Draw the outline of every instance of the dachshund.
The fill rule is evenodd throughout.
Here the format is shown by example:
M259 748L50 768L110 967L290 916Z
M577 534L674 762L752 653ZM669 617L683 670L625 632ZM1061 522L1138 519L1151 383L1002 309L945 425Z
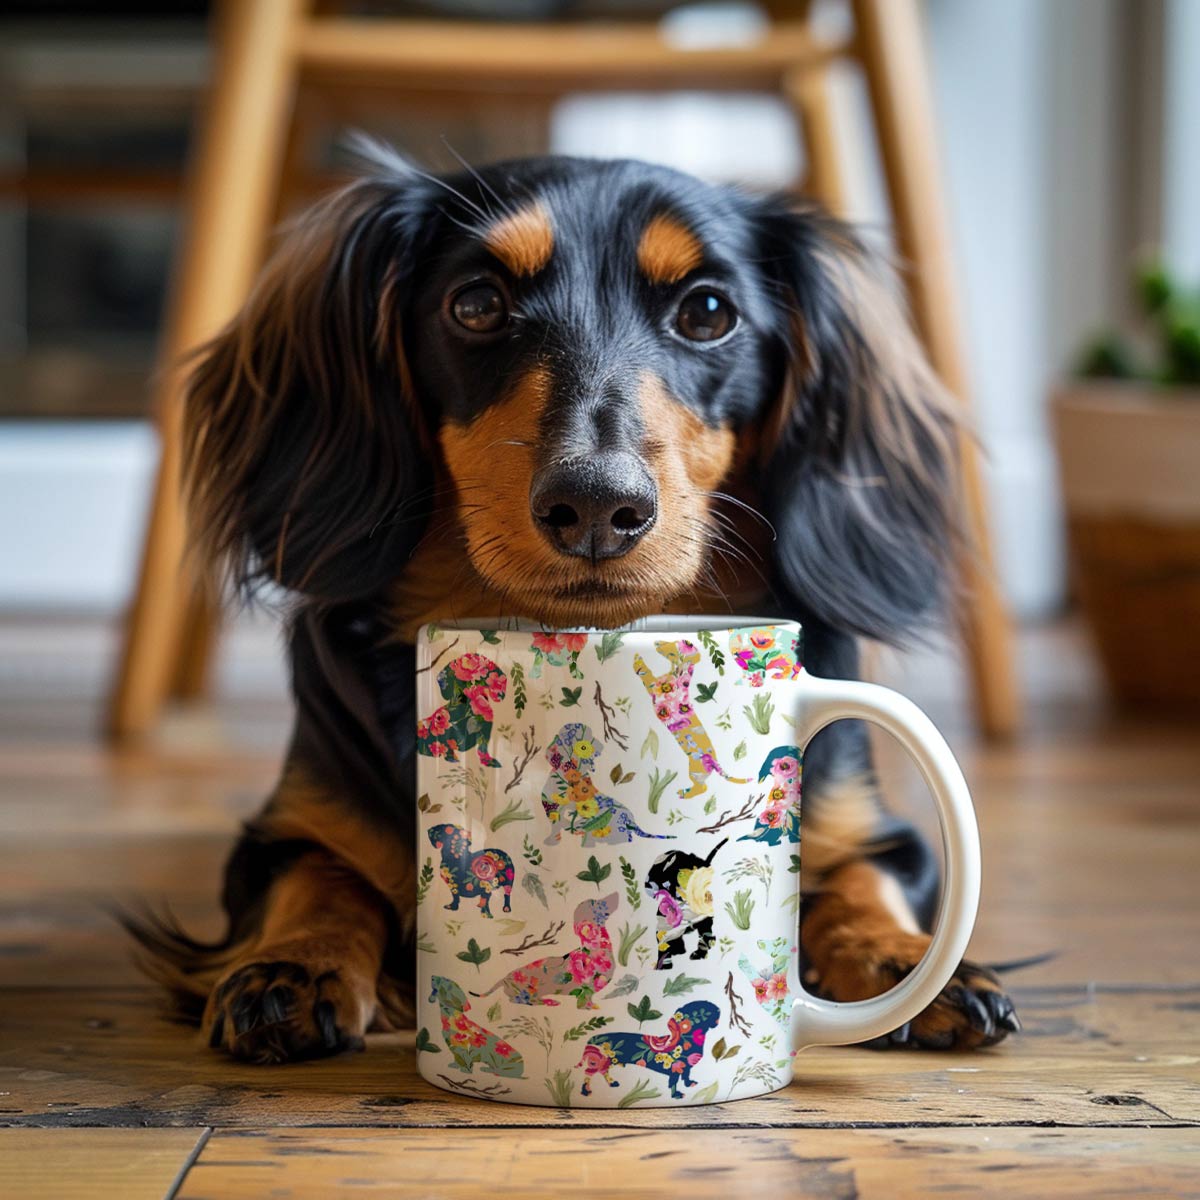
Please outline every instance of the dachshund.
M663 1035L649 1035L638 1032L604 1032L590 1038L576 1067L585 1068L585 1078L580 1091L583 1096L590 1096L592 1078L599 1073L612 1088L620 1085L610 1074L613 1066L635 1065L663 1074L669 1080L671 1098L681 1099L680 1087L693 1087L698 1081L691 1079L691 1072L703 1059L707 1034L720 1020L720 1011L715 1004L705 1001L694 1001L685 1005L669 1018L667 1033Z
M728 842L727 838L721 840L705 858L680 850L673 850L655 859L642 885L657 907L656 935L658 952L655 970L670 970L674 956L685 953L685 935L694 930L698 935L698 942L690 957L694 960L705 959L715 939L713 928L714 901L712 894L713 869L711 864L717 853Z
M459 762L459 755L474 747L481 765L494 768L501 765L488 751L494 716L493 704L505 698L507 678L492 661L479 654L464 654L450 662L437 676L438 687L446 703L417 724L417 753L451 762Z
M688 640L655 642L657 650L671 664L666 672L656 678L640 654L634 656L635 669L654 705L655 714L675 738L689 762L690 787L678 789L680 799L691 799L706 792L708 776L715 773L735 784L748 783L748 779L729 776L718 763L710 736L700 720L691 698L691 678L701 658L698 648Z
M429 1002L439 1004L442 1035L457 1070L470 1073L478 1063L482 1071L506 1078L523 1078L524 1062L521 1054L508 1043L466 1016L471 1007L461 987L446 977L434 975L431 980L432 987Z
M655 835L643 831L627 808L597 790L593 778L595 760L603 748L589 727L579 722L570 722L562 727L545 753L551 768L541 795L542 806L551 824L551 831L544 844L551 845L560 842L563 830L581 837L583 846L588 847L600 844L627 844L636 836L649 839L669 839L674 835Z
M616 627L653 613L753 613L803 624L806 669L816 676L856 677L858 637L900 644L938 617L960 554L957 410L924 359L884 267L851 228L790 195L756 195L643 163L544 157L432 175L379 148L358 177L289 227L241 311L194 358L183 413L185 479L195 557L226 585L251 595L263 585L291 594L290 653L296 721L278 784L235 845L224 874L225 935L205 944L169 920L127 915L152 971L199 1021L210 1046L254 1063L335 1052L371 1029L410 1026L414 1018L416 881L414 635L425 621L523 616L549 628ZM798 933L807 985L835 1001L885 992L923 957L940 881L936 858L915 828L885 811L862 724L842 721L819 733L805 750L805 892ZM932 1006L893 1037L895 1043L959 1049L996 1043L1020 1023L991 971L964 961ZM263 966L290 964L272 983Z
M441 851L440 873L451 894L452 900L444 908L457 912L462 898L478 898L479 909L485 917L492 918L490 907L491 896L496 891L503 891L503 912L511 912L511 895L516 873L511 857L503 850L488 847L473 852L467 830L453 824L442 823L428 829L428 837L433 848Z
M557 1006L559 1002L554 996L565 995L575 996L578 1009L595 1009L594 996L610 983L613 967L612 942L605 923L618 906L619 895L612 893L603 898L583 901L574 910L573 929L581 944L568 954L541 958L516 968L485 992L471 994L480 998L488 996L502 988L510 1001L517 1004Z

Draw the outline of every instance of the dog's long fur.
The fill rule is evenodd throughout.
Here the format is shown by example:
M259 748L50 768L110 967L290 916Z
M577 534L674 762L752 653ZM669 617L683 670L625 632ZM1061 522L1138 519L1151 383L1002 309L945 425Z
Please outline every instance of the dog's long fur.
M274 1061L355 1046L367 1026L411 1018L415 905L412 632L429 617L527 615L551 625L614 625L655 611L763 612L803 622L807 668L817 675L854 676L858 635L898 643L938 612L958 549L955 410L925 364L885 269L848 227L787 197L755 197L643 164L540 158L437 179L379 153L364 177L318 206L287 234L241 313L197 358L184 422L187 483L197 553L248 592L269 581L295 596L290 645L297 721L279 785L233 851L225 881L228 933L217 945L200 945L168 922L130 921L154 972L200 1015L211 1044L253 1061ZM804 946L812 987L842 1000L882 991L919 959L938 886L935 860L911 827L884 813L875 794L864 730L844 721L819 735L806 752ZM608 488L634 476L655 494L654 516L611 555L571 549L533 501L587 461ZM991 974L966 962L937 1004L896 1038L926 1045L986 1045L1018 1024ZM692 341L677 310L691 294L737 310L733 331L706 344ZM481 283L512 313L496 332L471 331L459 317L463 295Z

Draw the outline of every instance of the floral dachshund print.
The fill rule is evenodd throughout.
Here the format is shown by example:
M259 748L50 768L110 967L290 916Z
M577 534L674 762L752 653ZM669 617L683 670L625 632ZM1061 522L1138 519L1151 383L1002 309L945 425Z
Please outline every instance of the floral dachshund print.
M493 705L503 699L506 693L507 678L494 662L480 654L468 653L452 660L438 675L437 682L445 703L417 725L417 750L420 754L456 763L462 754L474 748L482 765L494 768L502 765L487 752L494 718Z
M585 1079L580 1090L583 1096L591 1095L592 1078L599 1073L612 1088L620 1083L611 1077L612 1067L634 1065L664 1074L670 1082L670 1094L673 1099L681 1098L681 1087L693 1087L698 1081L691 1079L691 1072L703 1059L707 1034L718 1024L720 1013L717 1005L704 1001L696 1001L683 1006L669 1018L666 1035L657 1036L631 1032L604 1032L589 1039L577 1067L585 1068Z
M438 824L427 830L432 847L441 851L441 877L450 889L452 901L444 907L452 911L458 910L461 899L478 897L480 911L491 919L490 902L493 891L504 891L503 912L511 912L511 896L515 875L512 859L505 851L488 847L473 853L467 830L452 824Z
M769 673L772 679L780 680L797 679L802 672L799 634L792 629L769 626L734 631L730 637L730 651L737 664L747 675L751 687L761 687Z
M612 944L605 923L618 906L619 896L613 893L603 898L581 902L574 911L574 931L581 945L568 954L537 959L512 971L486 992L471 994L485 997L502 988L512 1003L527 1005L559 1005L559 995L575 996L578 1009L596 1009L593 997L609 983L613 968Z
M739 967L752 986L756 1000L778 1023L787 1028L790 1022L792 1008L788 980L788 970L792 957L787 940L780 937L767 942L762 940L758 941L758 947L768 955L769 963L764 967L755 966L745 954L739 960Z
M656 642L656 648L671 666L664 674L655 677L641 655L635 655L634 667L653 703L657 717L673 735L688 759L691 787L679 790L680 799L691 799L707 791L708 776L715 772L733 783L746 783L750 780L728 776L717 761L711 739L696 713L690 697L690 686L693 673L701 658L699 650L689 640Z
M458 1070L470 1073L477 1063L482 1071L506 1078L523 1078L524 1059L511 1045L466 1016L471 1007L461 987L447 977L435 975L431 979L432 989L429 1002L439 1004L442 1036Z
M653 861L643 887L656 903L658 956L655 970L671 969L674 956L685 953L685 935L694 930L698 935L698 944L690 957L694 960L705 959L714 941L713 924L714 905L712 860L728 839L724 839L703 859L682 849L670 851Z
M759 773L759 781L767 784L768 789L763 798L763 806L758 813L753 831L738 840L755 840L775 847L785 839L794 844L799 844L801 815L801 752L797 747L784 745L772 749L765 758Z
M560 841L563 830L581 837L583 846L629 843L635 837L668 839L673 835L653 835L641 829L628 809L610 797L599 793L592 777L596 759L604 747L597 742L588 726L572 721L561 728L545 753L551 768L541 795L541 802L551 825L551 832L545 844L552 845Z

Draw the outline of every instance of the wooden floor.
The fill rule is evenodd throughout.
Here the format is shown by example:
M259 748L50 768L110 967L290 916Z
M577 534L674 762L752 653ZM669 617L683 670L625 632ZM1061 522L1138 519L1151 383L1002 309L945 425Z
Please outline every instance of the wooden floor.
M987 879L973 955L993 962L1053 949L1057 958L1011 977L1026 1032L991 1051L969 1055L830 1049L805 1054L796 1086L764 1099L690 1110L572 1111L501 1106L433 1090L415 1076L411 1034L370 1037L367 1053L331 1062L271 1069L236 1066L198 1046L193 1032L163 1022L102 907L108 898L165 897L190 925L212 932L219 865L237 821L251 811L270 782L287 724L272 640L253 629L227 647L219 709L175 720L156 749L109 755L89 735L110 643L100 628L0 628L0 1197L23 1197L329 1197L364 1193L475 1198L487 1189L518 1197L882 1197L938 1195L1200 1196L1200 725L1184 720L1130 723L1106 715L1076 635L1069 629L1025 635L1021 660L1032 697L1027 734L1012 748L978 747L968 734L959 678L939 655L882 668L941 720L965 763L981 815ZM894 790L913 792L911 775L892 769Z

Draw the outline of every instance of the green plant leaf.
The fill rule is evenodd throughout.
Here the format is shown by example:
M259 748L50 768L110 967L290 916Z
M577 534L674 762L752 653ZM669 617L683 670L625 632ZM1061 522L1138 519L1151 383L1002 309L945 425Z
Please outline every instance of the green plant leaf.
M489 1022L494 1022L498 1021L502 1013L502 1006L498 1000L487 1009L487 1018Z
M644 995L637 1005L631 1003L627 1004L627 1010L632 1018L638 1021L639 1027L647 1020L655 1020L661 1017L662 1013L652 1007L649 995Z
M663 989L664 996L687 995L695 988L707 982L704 977L692 977L685 974L671 976L665 983Z
M481 947L473 936L469 941L466 950L458 952L456 956L459 960L476 965L477 972L482 964L491 958L491 948Z
M512 822L533 820L533 815L523 808L523 801L519 796L514 799L492 818L490 822L490 829L494 832Z
M733 752L733 757L735 761L745 758L747 751L747 746L744 739L738 743Z
M527 870L522 877L522 887L538 900L543 906L548 908L548 903L543 883L540 876L533 872Z
M661 774L657 767L651 771L649 778L649 790L647 804L648 808L651 813L657 814L662 796L667 788L678 775L674 770Z
M658 755L660 746L659 737L655 729L649 729L642 744L639 756L645 758L648 754L652 759L656 759Z
M561 1069L555 1072L553 1076L545 1078L545 1085L555 1105L561 1108L570 1108L570 1100L575 1085L569 1070Z
M691 1104L705 1104L712 1103L716 1098L719 1088L719 1083L715 1081L692 1094L691 1099Z
M641 905L641 892L635 868L623 855L619 857L621 872L625 885L626 896L631 908L636 911Z
M704 703L713 701L719 686L718 681L711 684L698 683L696 690L696 703Z
M573 707L578 705L582 692L582 686L573 689L563 686L561 690L563 698L559 702L560 706L565 707Z
M626 1109L643 1100L658 1098L662 1093L646 1080L639 1080L635 1087L618 1102L618 1109Z
M417 1034L415 1044L415 1049L420 1052L433 1053L441 1053L440 1048L433 1041L426 1027L421 1027Z
M604 662L616 654L621 646L625 636L623 633L610 631L602 634L600 642L594 647L598 661Z
M606 1016L596 1016L584 1021L568 1030L563 1036L564 1043L577 1040L588 1034L593 1033L612 1023L614 1018Z
M630 994L637 989L639 981L636 976L627 973L615 984L610 987L605 993L605 998L616 998Z
M576 878L585 882L592 882L598 887L612 873L612 864L601 864L595 855L589 857L587 870L577 873Z

